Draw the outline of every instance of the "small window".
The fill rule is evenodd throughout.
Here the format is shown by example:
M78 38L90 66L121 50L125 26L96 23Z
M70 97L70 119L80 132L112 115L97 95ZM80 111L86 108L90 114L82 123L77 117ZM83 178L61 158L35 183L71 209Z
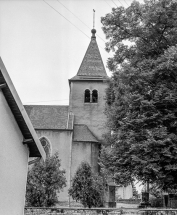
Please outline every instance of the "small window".
M98 101L98 94L97 90L93 90L92 93L92 101L93 103L97 103Z
M86 89L88 90L85 90L85 97L84 101L85 103L89 103L90 101L90 90Z
M49 142L45 137L42 137L41 139L40 137L40 141L43 147L45 152L46 152L46 155L48 158L51 154L51 147Z

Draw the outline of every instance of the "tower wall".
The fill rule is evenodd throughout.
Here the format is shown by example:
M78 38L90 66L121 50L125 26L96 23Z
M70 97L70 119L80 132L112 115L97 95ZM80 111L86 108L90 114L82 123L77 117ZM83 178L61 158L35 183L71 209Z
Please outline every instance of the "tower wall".
M89 128L98 139L101 140L103 139L102 136L105 132L105 129L106 117L104 113L105 107L105 90L107 86L106 82L100 81L72 81L70 87L70 111L74 112L75 117L74 124L84 124L88 126ZM84 94L86 89L88 89L92 92L95 88L98 92L98 102L96 103L85 103L84 100Z

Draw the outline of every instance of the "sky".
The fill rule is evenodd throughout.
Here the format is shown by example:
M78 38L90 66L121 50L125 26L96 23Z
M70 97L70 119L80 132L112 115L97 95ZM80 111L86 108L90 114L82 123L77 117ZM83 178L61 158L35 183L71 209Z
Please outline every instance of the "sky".
M79 68L87 49L91 39L91 30L93 27L93 8L95 11L95 25L97 42L108 75L111 75L106 66L107 59L112 56L104 50L106 39L102 29L101 18L111 11L113 7L122 6L126 7L131 4L132 0L0 0L0 55L23 104L42 105L69 105L69 87L68 80L77 74ZM138 191L143 187L136 184Z
M0 55L10 76L23 104L42 105L69 105L69 87L68 80L77 74L79 68L91 39L91 30L93 27L93 8L95 11L95 28L97 31L96 35L98 46L107 72L109 76L111 75L106 66L107 59L112 56L104 50L106 39L102 29L102 25L100 21L102 17L111 12L112 7L122 6L127 7L133 0L0 0Z

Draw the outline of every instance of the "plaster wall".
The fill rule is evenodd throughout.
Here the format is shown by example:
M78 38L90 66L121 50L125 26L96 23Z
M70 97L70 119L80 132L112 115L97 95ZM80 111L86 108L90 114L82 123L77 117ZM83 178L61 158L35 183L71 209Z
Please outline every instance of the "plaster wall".
M100 145L96 143L92 143L91 148L91 164L93 172L97 173L99 172L99 168L98 161L100 150Z
M26 185L28 166L28 160L29 152L27 146L22 144L23 137L21 132L9 107L1 90L0 93L0 215L22 215L24 212L25 197Z
M59 194L59 201L68 201L68 189L70 186L70 162L70 156L72 137L72 131L52 130L36 130L36 132L39 138L43 137L47 138L51 145L52 150L52 154L56 153L54 152L59 152L59 157L61 160L61 169L65 169L66 172L65 177L66 175L67 185Z
M71 176L73 177L78 167L81 163L81 162L85 161L89 163L91 166L91 143L77 142L73 142L72 149L72 159L71 172Z
M116 190L116 198L121 199L119 198L124 199L129 199L133 197L133 194L132 187L133 186L129 185L125 187L117 187Z
M104 113L105 107L105 90L107 86L108 85L104 82L98 81L72 81L70 87L70 111L74 112L75 118L74 124L86 124L89 128L99 140L103 140L102 136L104 132L105 134L105 129L106 117ZM86 89L88 89L91 91L95 89L98 91L98 102L96 103L84 103L84 94Z
M72 149L72 159L71 172L71 176L73 177L76 171L82 162L84 161L88 162L91 166L93 171L96 173L98 172L98 157L99 149L98 144L93 143L77 142L73 142Z

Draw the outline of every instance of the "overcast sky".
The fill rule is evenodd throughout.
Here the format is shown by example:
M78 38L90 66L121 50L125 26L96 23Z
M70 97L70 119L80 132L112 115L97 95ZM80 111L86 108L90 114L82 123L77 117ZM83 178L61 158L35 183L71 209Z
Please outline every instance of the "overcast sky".
M0 55L21 99L24 104L34 104L67 105L69 101L69 90L68 79L76 75L88 46L90 42L91 34L91 30L93 26L93 8L96 12L95 19L95 24L97 41L105 67L107 59L110 55L104 49L106 40L101 28L102 26L100 21L101 17L110 12L112 7L129 5L133 0L0 0ZM109 75L109 71L106 69Z

